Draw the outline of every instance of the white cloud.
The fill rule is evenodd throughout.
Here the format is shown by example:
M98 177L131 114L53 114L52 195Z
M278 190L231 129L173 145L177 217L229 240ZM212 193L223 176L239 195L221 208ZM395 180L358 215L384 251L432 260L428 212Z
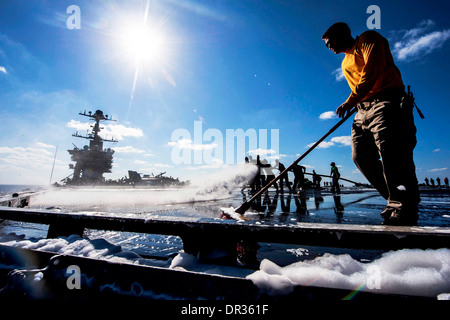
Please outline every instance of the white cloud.
M431 20L425 20L418 24L418 26L412 29L399 31L393 36L399 36L400 34L401 39L395 42L393 51L397 59L402 60L413 60L418 59L440 48L450 37L450 29L430 32L430 29L436 24Z
M123 125L112 125L102 125L102 129L99 134L103 138L122 140L126 137L141 137L144 135L142 129L138 128L127 127ZM91 124L88 122L83 122L72 120L66 124L70 128L74 128L81 131L91 131Z
M198 167L201 169L213 169L226 168L229 166L226 164L224 164L222 160L218 159L213 159L212 163L210 164L202 165Z
M331 142L337 143L341 144L345 146L351 146L351 136L340 136L338 137L333 137L331 140Z
M90 126L88 122L83 123L79 121L75 120L71 120L71 121L67 123L67 127L72 128L74 128L78 130L88 131L90 128Z
M345 76L342 70L342 68L339 68L335 70L331 73L335 76L336 81L341 81L345 80Z
M333 142L322 141L317 147L318 148L319 148L323 149L328 148L335 145ZM313 145L314 145L315 142L311 143L306 146L309 148Z
M12 164L23 164L35 166L39 166L42 161L45 162L50 158L51 160L53 153L43 148L23 147L0 147L0 154L4 155L6 156L2 156L1 161L8 162Z
M325 112L321 114L320 114L319 118L323 120L332 119L337 117L336 113L333 111L329 111Z
M122 147L115 147L111 148L116 152L119 153L143 153L147 152L145 150L137 149L131 146L126 146Z
M255 156L259 155L262 156L266 156L270 154L275 154L276 152L275 150L271 149L265 149L259 148L257 149L249 150L248 153L249 155L253 155Z
M442 149L438 148L436 149L435 149L431 152L438 152Z
M160 163L156 163L152 165L158 168L171 168L172 166L168 164Z
M106 125L105 124L104 129L101 133L111 136L119 140L123 140L124 137L136 137L136 138L144 136L143 131L139 128L126 127L122 125Z
M40 147L52 149L57 148L53 145L51 145L40 142L37 142L36 145Z
M414 28L409 30L403 30L402 33L403 31L405 37L417 37L421 34L433 27L435 24L433 20L429 19L425 20L424 20L417 25L418 26Z
M434 172L445 171L449 169L446 167L442 168L437 168L429 170L427 171L432 172Z
M332 141L323 141L316 147L323 149L335 146L351 146L351 136L341 136L337 137L334 137L330 140ZM310 148L314 143L315 142L308 144L307 147Z
M6 74L7 74L7 71L5 67L4 66L0 66L0 72Z
M278 159L279 160L284 157L286 156L282 154L275 154L273 155L265 157L269 160L274 160Z
M171 141L167 144L172 147L176 147L180 149L201 150L208 150L216 148L218 146L216 143L206 144L194 144L192 140L190 139L184 139L185 138L175 141Z
M396 43L395 48L397 52L397 56L399 60L406 60L410 58L418 58L418 56L425 55L430 53L436 49L441 47L450 37L450 29L442 31L436 31L429 34L423 36L417 39L413 39L409 41L405 44L400 43Z

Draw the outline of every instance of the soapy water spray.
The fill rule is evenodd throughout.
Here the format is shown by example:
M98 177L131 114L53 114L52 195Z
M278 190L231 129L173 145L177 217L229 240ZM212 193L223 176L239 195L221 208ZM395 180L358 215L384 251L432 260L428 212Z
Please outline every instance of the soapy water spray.
M218 201L232 198L235 196L234 192L241 189L255 174L257 169L255 165L241 164L228 167L210 174L199 176L193 179L190 186L179 188L156 188L106 187L98 186L92 187L84 186L69 188L60 188L36 194L30 199L30 206L35 207L59 207L64 210L68 209L85 210L99 210L111 208L117 208L117 211L127 212L132 211L151 210L156 207L212 201Z

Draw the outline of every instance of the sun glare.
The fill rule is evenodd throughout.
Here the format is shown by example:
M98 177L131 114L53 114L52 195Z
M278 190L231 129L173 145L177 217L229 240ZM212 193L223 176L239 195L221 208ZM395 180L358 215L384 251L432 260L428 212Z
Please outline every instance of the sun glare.
M121 45L127 57L131 59L137 64L152 65L158 65L162 63L167 54L165 37L161 30L154 30L145 26L132 26L124 30L122 37L122 41Z
M150 11L150 0L146 4L145 10L133 7L131 7L126 10L121 10L116 13L114 27L109 31L112 36L114 46L113 51L114 58L120 60L122 66L125 62L125 66L128 71L134 70L134 75L131 86L130 100L128 108L128 113L131 110L136 92L141 85L150 85L153 90L158 90L161 85L168 83L175 88L176 84L173 75L173 71L176 66L174 60L176 55L174 45L176 37L174 39L169 22L170 15L160 12L159 8L153 8ZM129 71L124 78L128 80Z

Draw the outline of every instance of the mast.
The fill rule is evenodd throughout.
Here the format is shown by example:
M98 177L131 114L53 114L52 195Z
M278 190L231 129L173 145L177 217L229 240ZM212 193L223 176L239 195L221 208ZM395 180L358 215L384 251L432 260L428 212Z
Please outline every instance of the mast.
M78 132L72 135L72 136L91 140L90 145L91 148L97 145L101 149L103 145L103 142L108 142L117 143L118 141L114 139L105 139L100 137L99 134L102 128L100 126L100 121L117 121L112 119L108 115L104 115L101 110L97 110L93 115L90 110L87 114L85 110L82 114L81 112L78 114L89 118L95 120L95 124L91 133L86 136L79 135Z
M103 129L100 125L100 121L116 121L106 115L105 116L101 110L96 110L95 113L85 111L79 115L87 117L95 121L92 131L87 133L87 135L81 135L76 132L72 136L85 139L90 140L89 146L85 145L83 149L75 148L68 151L71 155L75 165L71 164L70 168L74 170L73 177L71 181L72 184L94 184L103 182L104 180L103 174L111 172L114 151L109 148L107 149L103 149L103 143L107 142L115 143L119 142L114 138L108 139L100 137L99 133Z

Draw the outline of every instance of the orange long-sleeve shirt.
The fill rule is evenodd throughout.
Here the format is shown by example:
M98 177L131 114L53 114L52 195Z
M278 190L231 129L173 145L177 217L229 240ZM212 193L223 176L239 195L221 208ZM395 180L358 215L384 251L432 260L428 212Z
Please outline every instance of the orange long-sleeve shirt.
M400 71L394 63L392 55L389 46L388 41L377 32L371 30L363 33L356 39L355 43L350 52L345 54L345 58L342 62L342 69L352 92L346 102L353 105L368 99L372 96L385 90L394 89L404 89L404 85L402 79Z

